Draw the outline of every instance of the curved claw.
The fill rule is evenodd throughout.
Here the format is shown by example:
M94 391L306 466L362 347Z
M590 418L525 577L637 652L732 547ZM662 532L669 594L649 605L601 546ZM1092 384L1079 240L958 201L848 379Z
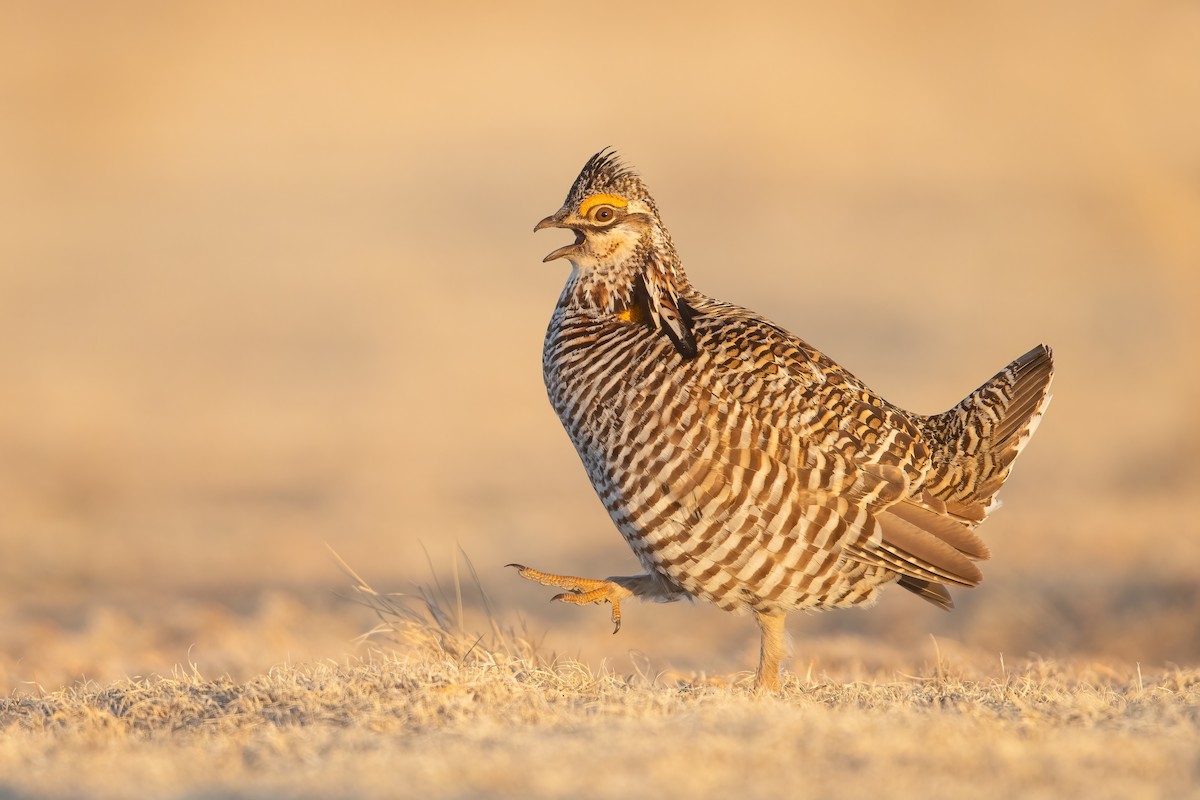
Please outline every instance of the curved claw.
M591 595L601 592L603 590L595 590L591 592L572 591L558 594L551 598L551 601L567 602L581 605L591 603L609 602L612 606L612 614L611 618L614 624L613 635L619 632L621 625L620 600L607 596L600 596L593 599L589 599Z

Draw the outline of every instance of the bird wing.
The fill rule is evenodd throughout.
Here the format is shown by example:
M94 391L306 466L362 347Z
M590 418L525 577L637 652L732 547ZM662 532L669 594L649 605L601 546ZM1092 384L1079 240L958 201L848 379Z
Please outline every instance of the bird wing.
M983 577L973 560L988 558L987 546L966 526L947 513L944 505L918 490L929 465L929 451L921 432L905 412L887 403L842 367L791 334L747 311L734 315L722 313L724 331L716 338L713 355L716 365L713 388L724 403L748 406L757 424L759 444L772 443L780 461L803 489L801 501L834 511L847 523L839 544L847 559L882 566L912 580L907 587L939 603L922 582L975 586Z

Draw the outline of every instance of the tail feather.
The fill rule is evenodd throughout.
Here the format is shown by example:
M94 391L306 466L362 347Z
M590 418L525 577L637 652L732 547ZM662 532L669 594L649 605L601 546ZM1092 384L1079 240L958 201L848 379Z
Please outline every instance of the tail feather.
M953 408L942 414L918 419L931 449L932 472L922 487L925 493L945 503L947 509L966 524L975 526L998 504L994 497L1011 472L1012 465L1036 428L1051 398L1049 391L1053 375L1052 350L1044 345L1039 345L1010 364Z
M949 592L944 585L927 580L913 577L908 575L901 575L898 580L899 585L929 602L943 609L948 610L952 609L954 604Z
M1048 388L1053 375L1052 353L1045 347L1045 361L1025 365L1013 374L1018 382L1013 388L1014 394L1003 412L1003 416L994 435L996 444L1008 442L1015 436L1019 436L1030 424L1040 420L1041 412L1048 401Z
M1052 350L1041 344L1007 366L955 407L940 415L915 418L929 447L932 470L913 498L889 506L880 516L884 540L878 560L899 573L899 585L945 610L953 606L946 584L974 585L983 577L972 562L989 557L987 546L972 531L997 505L996 494L1010 474L1013 463L1037 427L1050 400L1049 388L1053 375Z

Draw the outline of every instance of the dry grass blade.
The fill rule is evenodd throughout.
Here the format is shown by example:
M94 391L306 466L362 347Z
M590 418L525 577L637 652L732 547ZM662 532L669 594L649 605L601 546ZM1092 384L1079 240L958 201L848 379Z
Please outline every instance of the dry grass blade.
M353 581L354 601L372 610L379 619L379 624L361 636L360 642L383 638L403 647L423 652L433 650L463 665L468 659L494 664L521 661L530 669L555 661L552 656L547 660L524 629L503 626L498 622L473 564L460 547L459 553L465 561L483 606L483 632L471 630L457 567L457 555L454 560L454 615L447 608L450 601L434 571L433 586L417 586L417 595L378 592L329 546L329 551L342 571Z

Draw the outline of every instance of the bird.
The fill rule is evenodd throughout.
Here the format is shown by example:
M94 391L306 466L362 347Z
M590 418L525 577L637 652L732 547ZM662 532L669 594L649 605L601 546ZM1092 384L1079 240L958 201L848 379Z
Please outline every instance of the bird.
M574 241L549 253L543 261L566 259L572 267L544 337L543 370L547 395L605 508L645 572L597 579L551 573L514 563L522 578L565 590L552 599L575 604L610 603L614 634L621 628L621 602L632 597L663 602L696 597L731 612L753 614L761 632L754 688L762 693L780 691L787 613L871 605L882 587L894 583L944 610L953 606L948 587L974 587L983 579L978 563L991 555L976 529L998 505L996 495L1047 409L1054 368L1051 348L1040 344L1009 364L950 410L936 415L914 414L886 401L849 371L775 322L742 307L710 297L692 286L656 203L639 174L609 147L587 160L559 210L537 223L534 232L557 227L574 232ZM848 315L854 315L853 297L842 297Z

